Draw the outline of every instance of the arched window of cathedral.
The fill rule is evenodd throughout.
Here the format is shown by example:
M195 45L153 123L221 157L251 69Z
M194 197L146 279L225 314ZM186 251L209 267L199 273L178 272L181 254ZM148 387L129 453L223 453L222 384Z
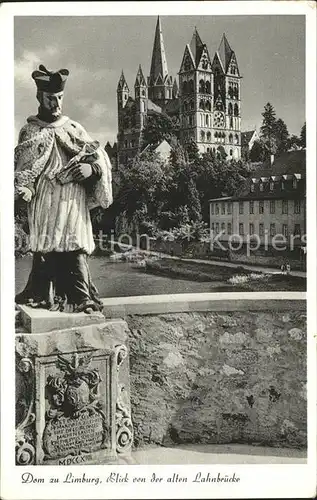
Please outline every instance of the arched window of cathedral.
M205 132L202 130L200 134L201 141L204 142L205 138Z
M205 104L203 100L200 100L199 104L199 108L203 110L205 109Z
M206 110L211 111L211 101L207 100L209 101L206 101Z
M193 110L194 110L195 104L194 106L194 102L192 99L190 102L190 109Z
M183 109L185 113L188 109L188 105L187 102L184 102L183 105Z
M211 92L211 86L210 81L206 81L205 88L205 90L206 94L210 94Z
M231 134L229 134L229 143L232 144L233 144L233 135Z
M211 132L208 131L206 137L207 137L207 141L210 142L211 140Z
M182 87L183 94L187 94L188 92L188 82L186 81L184 81Z
M188 88L189 93L194 93L194 82L192 79L187 83L189 83Z
M237 116L235 117L239 116L239 109L238 104L235 104L234 107L234 116Z
M206 70L208 69L208 63L207 59L204 59L202 62L202 68Z
M222 136L222 142L225 143L225 134L223 131Z
M237 100L239 97L239 93L238 84L235 84L234 91L234 96Z
M233 119L234 118L230 117L229 126L231 128L233 128Z
M128 146L128 142L126 139L124 142L124 147L127 148Z
M234 94L233 89L231 85L229 85L228 92L229 98L232 98L233 96L233 92Z
M142 96L145 96L145 90L142 90Z
M199 83L199 93L205 93L205 84L204 80L200 80Z
M238 134L235 134L235 144L239 144L239 138Z
M218 142L218 132L215 132L214 136L215 138L215 142Z
M233 115L233 108L232 103L229 103L228 108L228 113L229 115Z
M231 148L229 152L230 156L233 156L233 151Z
M209 125L209 116L207 113L205 117L205 121L207 128Z
M189 58L187 57L184 63L184 69L185 71L189 71L191 66L191 64Z

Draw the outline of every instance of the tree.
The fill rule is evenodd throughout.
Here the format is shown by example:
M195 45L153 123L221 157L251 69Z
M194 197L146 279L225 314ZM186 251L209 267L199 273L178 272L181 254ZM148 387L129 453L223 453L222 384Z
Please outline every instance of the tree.
M188 161L191 163L197 164L199 162L200 158L199 150L197 145L195 141L192 140L190 141L184 145L185 153L186 151Z
M263 162L266 156L266 150L264 145L260 139L259 141L255 141L251 149L249 154L249 158L251 162Z
M289 138L288 143L288 149L293 150L297 150L301 148L301 140L298 136L294 135L293 135Z
M307 148L306 147L306 122L305 122L301 130L300 137L300 144L303 149Z
M276 153L279 154L287 151L288 149L289 133L286 125L284 121L280 118L276 121L275 126L275 134L277 145L276 143L277 147Z
M144 147L149 144L153 145L157 145L165 139L170 140L174 135L174 124L172 120L169 116L164 113L151 112L147 117L146 123L142 133L142 146Z
M262 114L263 118L262 125L260 129L260 136L263 143L267 152L267 156L271 155L276 153L277 148L276 133L276 116L275 111L273 107L270 103L267 103L264 108L264 110Z

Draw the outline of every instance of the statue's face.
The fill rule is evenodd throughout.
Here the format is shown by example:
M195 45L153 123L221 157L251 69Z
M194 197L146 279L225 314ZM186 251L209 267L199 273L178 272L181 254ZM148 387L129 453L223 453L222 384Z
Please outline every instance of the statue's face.
M62 92L64 91L56 93L42 92L42 97L41 104L46 110L50 112L53 117L56 118L60 117L62 113L62 108L64 93Z

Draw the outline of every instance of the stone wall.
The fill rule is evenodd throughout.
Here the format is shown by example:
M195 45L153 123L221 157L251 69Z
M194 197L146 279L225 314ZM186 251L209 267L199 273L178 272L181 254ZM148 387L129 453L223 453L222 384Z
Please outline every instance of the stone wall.
M191 312L149 315L131 315L126 317L130 331L131 398L136 447L151 443L163 444L182 443L256 443L273 446L302 447L306 446L306 316L303 311L291 309L287 311L276 311Z
M239 251L225 250L220 250L215 245L213 250L210 249L210 244L202 242L191 242L182 246L179 242L171 241L161 241L151 240L150 247L151 250L175 256L189 258L187 257L215 260L220 260L252 265L256 265L273 267L279 269L286 260L290 263L292 270L306 270L305 256L301 253L300 248L296 247L293 251L287 250L282 251L274 250L271 246L266 251L263 246L256 250L250 251L250 255L247 255L247 250L245 244Z

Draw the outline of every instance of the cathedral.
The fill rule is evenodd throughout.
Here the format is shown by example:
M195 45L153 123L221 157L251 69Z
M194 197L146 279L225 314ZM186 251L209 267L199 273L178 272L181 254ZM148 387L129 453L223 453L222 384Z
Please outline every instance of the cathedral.
M134 86L134 98L131 94L123 72L120 77L117 89L118 121L118 162L124 164L142 150L142 131L149 116L156 113L163 113L171 117L177 126L177 135L182 145L194 140L201 153L212 152L225 153L228 159L239 159L241 155L241 123L240 74L235 54L224 33L218 49L211 60L207 46L202 42L196 27L190 43L186 45L178 74L178 81L169 74L160 18L157 21L149 77L145 78L140 65L138 69Z

